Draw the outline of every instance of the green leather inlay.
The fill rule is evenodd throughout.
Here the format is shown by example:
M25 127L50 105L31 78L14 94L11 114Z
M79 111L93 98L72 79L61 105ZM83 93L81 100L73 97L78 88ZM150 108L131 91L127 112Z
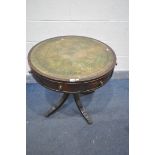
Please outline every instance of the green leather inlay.
M110 48L109 48L104 44L94 39L89 38L85 37L73 36L66 36L64 37L56 37L58 38L49 39L40 43L33 48L30 55L30 60L32 65L40 72L48 76L59 78L69 79L76 78L76 79L85 78L106 71L112 65L115 58L113 53Z

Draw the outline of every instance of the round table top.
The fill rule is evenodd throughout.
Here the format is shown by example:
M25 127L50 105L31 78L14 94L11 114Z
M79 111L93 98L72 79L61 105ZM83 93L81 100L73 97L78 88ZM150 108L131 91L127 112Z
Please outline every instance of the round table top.
M28 58L29 63L31 68L38 73L48 78L56 80L69 81L80 81L87 80L102 76L112 69L113 69L116 63L116 57L113 51L110 47L103 43L97 40L91 38L79 36L64 36L60 37L57 37L45 40L39 43L32 48L29 53Z

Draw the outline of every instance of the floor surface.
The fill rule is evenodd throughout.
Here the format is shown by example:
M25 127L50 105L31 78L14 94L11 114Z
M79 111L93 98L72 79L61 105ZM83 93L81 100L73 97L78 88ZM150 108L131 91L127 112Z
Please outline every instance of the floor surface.
M99 89L95 91L95 93L88 95L81 95L81 100L83 104L92 117L94 122L92 125L88 125L83 118L79 112L74 101L72 96L67 100L60 110L48 118L44 117L45 112L55 103L62 94L56 92L50 91L35 83L27 84L27 155L129 155L129 149L128 147L129 143L129 136L128 107L128 79L111 79L106 85Z

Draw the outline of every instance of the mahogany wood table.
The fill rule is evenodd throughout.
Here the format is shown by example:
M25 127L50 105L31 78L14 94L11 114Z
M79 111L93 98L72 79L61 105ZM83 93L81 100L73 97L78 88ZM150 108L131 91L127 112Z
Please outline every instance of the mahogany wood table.
M30 51L28 55L28 61L31 69L31 73L38 83L47 88L54 91L58 91L64 93L56 105L50 108L46 115L48 117L59 109L64 103L70 94L74 95L75 102L79 110L84 118L87 122L89 124L93 123L92 119L83 106L80 101L80 93L87 93L92 92L104 85L111 77L113 73L114 68L116 64L116 56L112 49L106 44L95 39L81 36L61 36L59 37L51 38L43 41L34 46Z

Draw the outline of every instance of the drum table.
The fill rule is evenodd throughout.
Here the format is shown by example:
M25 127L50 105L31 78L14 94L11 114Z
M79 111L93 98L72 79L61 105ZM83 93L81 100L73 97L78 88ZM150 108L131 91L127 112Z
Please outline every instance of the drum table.
M97 40L91 38L80 36L60 36L62 37L57 37L45 40L39 43L33 47L30 51L28 55L28 60L31 70L30 72L36 80L39 83L43 86L51 90L62 92L64 93L63 95L55 106L51 107L47 113L46 118L52 114L60 108L66 100L71 93L74 96L75 102L77 106L83 117L84 117L88 124L92 124L92 119L83 106L80 101L80 93L89 93L94 91L98 88L104 85L111 77L113 73L114 68L116 64L116 58L115 54L111 48L107 45Z

